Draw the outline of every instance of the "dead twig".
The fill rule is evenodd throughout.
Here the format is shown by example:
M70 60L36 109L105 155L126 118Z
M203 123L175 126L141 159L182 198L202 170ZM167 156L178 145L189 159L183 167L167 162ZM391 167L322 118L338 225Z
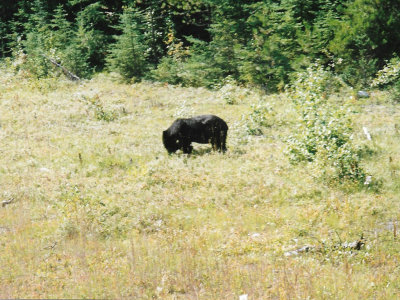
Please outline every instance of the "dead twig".
M65 76L69 79L73 81L78 81L81 79L76 75L74 74L66 68L60 64L55 60L42 54L43 57L47 59L54 65L62 69L63 72Z
M2 202L2 207L4 207L9 204L11 204L14 200L14 198L11 198L11 199L3 201Z

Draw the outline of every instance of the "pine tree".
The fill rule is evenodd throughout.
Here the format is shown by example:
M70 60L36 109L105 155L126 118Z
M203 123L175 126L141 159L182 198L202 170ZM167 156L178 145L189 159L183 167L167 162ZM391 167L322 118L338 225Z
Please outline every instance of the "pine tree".
M146 51L146 46L145 37L143 34L143 22L144 18L142 14L133 8L125 8L121 18L120 23L116 28L120 30L123 34L115 36L116 42L111 46L109 54L107 58L108 68L121 74L125 80L129 80L133 78L141 78L148 68L149 65L146 59L149 55Z
M55 34L52 37L52 45L56 50L58 55L61 56L64 51L70 43L73 35L73 28L71 23L67 19L67 14L63 6L64 5L58 5L54 11L50 26L52 30Z
M335 36L329 46L330 50L338 57L343 58L344 62L339 70L345 75L345 79L353 85L361 84L366 85L370 76L372 75L385 64L385 61L391 58L393 54L398 54L400 47L400 8L400 2L396 0L355 0L350 2L341 19L335 22Z
M87 6L77 14L76 22L78 25L78 33L76 37L79 41L81 49L84 50L85 54L88 58L89 66L95 70L101 70L105 63L105 57L107 50L107 45L109 42L110 38L106 35L105 30L108 26L106 18L100 2L96 2Z
M23 42L23 46L27 56L27 61L25 68L33 75L40 77L49 75L50 69L46 57L51 47L50 44L51 39L48 38L52 35L52 32L49 23L49 17L45 5L42 0L34 0L31 5L27 20L24 24L24 30L27 38Z
M75 33L72 23L67 20L67 14L63 6L59 4L54 11L50 26L51 26L53 32L51 44L52 48L50 51L50 58L64 67L69 71L83 77L90 73L87 61L88 57L85 57L84 53L79 48L79 40L77 36L80 32L79 28Z

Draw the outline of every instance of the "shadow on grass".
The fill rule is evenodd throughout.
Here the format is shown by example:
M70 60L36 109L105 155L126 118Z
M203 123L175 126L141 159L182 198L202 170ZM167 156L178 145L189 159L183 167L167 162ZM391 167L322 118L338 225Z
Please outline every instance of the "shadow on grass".
M214 152L218 153L220 152L213 151L212 148L200 148L196 149L193 149L192 153L189 155L196 156L201 156L209 154Z
M209 148L205 148L205 147L203 148L193 149L191 153L192 154L186 154L179 150L177 152L169 154L170 155L174 155L192 157L201 156L213 154L226 154L230 152L228 151L225 152L225 153L217 151L214 151L211 147Z

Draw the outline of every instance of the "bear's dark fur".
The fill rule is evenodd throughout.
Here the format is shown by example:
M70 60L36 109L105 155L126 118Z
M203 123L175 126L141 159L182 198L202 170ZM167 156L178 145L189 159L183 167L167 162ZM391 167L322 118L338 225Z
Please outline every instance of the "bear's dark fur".
M185 153L191 154L193 148L191 145L192 142L200 143L204 144L211 143L213 149L224 152L226 151L226 140L228 127L225 121L214 115L202 115L189 118L175 120L171 126L167 130L163 131L162 139L165 147L170 154L180 149Z

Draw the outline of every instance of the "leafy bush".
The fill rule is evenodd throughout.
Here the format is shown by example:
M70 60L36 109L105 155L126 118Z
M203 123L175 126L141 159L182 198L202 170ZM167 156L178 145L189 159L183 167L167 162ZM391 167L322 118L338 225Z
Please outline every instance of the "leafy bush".
M98 95L96 95L92 97L82 96L83 101L87 103L94 112L94 117L99 121L111 122L118 118L118 112L114 110L108 109L105 108L103 104L102 104Z
M222 100L225 104L232 105L237 104L246 98L251 92L251 90L247 88L239 86L237 82L234 80L232 76L229 76L224 79L218 92L218 98Z
M112 236L117 237L123 236L132 225L130 222L130 211L125 207L121 207L105 199L99 199L87 194L77 186L64 186L58 203L59 209L62 215L62 222L60 226L61 231L66 237L71 238L82 235L91 235L95 234L102 238L107 238Z
M389 61L383 69L377 72L376 76L373 80L371 84L372 87L389 87L391 94L391 98L396 102L400 102L400 58L394 57Z
M274 118L275 113L273 109L269 104L259 100L259 103L251 105L252 110L250 114L246 117L246 130L249 135L263 135L263 128L271 127L272 123L271 122Z
M183 81L181 77L182 62L179 60L173 57L163 57L155 70L151 70L151 75L155 80L163 82L167 82L167 83L176 85L181 83L182 85Z
M292 87L290 95L300 115L299 122L296 134L289 137L287 154L291 163L298 163L304 161L309 162L313 162L318 175L324 175L326 179L342 182L345 180L349 180L362 183L366 175L360 164L360 151L352 144L352 134L353 132L352 123L345 107L339 107L329 102L328 99L329 94L335 87L335 78L330 72L326 70L318 64L315 64L308 68L306 72L299 74Z

